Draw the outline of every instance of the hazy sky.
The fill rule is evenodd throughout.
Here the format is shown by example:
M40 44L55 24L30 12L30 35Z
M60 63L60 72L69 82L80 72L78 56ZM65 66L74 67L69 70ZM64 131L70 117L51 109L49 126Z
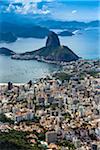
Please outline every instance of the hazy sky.
M87 21L100 19L99 16L100 12L99 11L99 0L64 0L0 0L0 12L23 14L24 15L33 15L33 18L35 14L44 16L49 17L50 17L54 19L63 20L70 20ZM8 2L8 4L4 4L7 2Z
M83 20L87 21L90 20L94 20L99 19L99 13L100 15L99 8L99 2L97 1L92 0L90 1L91 0L87 1L88 0L82 1L84 0L78 1L72 0L72 2L67 0L63 0L63 3L61 0L58 0L62 2L57 3L59 4L57 6L56 4L56 8L55 10L55 7L53 7L53 13L52 13L55 17L64 19L67 20L65 19L72 20ZM56 12L56 10L56 9L57 9L58 10L60 11Z

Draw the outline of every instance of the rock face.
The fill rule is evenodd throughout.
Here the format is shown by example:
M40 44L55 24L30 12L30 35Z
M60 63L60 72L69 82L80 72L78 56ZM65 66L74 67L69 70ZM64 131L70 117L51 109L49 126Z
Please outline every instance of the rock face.
M47 39L46 43L46 47L50 47L54 48L55 47L59 47L60 46L60 42L58 37L56 33L52 32L50 32Z
M0 55L11 56L17 54L11 50L10 50L6 48L2 47L1 49L0 47Z

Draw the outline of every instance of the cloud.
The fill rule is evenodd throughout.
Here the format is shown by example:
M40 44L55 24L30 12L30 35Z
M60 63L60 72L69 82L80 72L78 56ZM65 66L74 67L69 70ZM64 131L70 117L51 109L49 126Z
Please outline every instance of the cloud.
M26 3L33 2L33 3L46 2L52 2L54 0L13 0L13 2L17 2L16 3L20 2L25 4ZM11 1L12 1L12 0L11 0Z
M15 6L13 4L9 4L9 5L6 10L8 12L14 12L15 10Z
M72 14L73 14L77 13L77 10L72 10Z
M19 3L20 2L26 4L24 3L34 2L35 3L42 2L42 0L14 0L14 2Z
M47 5L43 4L41 8L38 7L38 3L45 1L47 2L51 2L53 0L12 0L14 1L10 0L8 5L4 6L2 10L4 11L2 12L9 12L7 13L13 12L23 14L44 14L45 15L50 13L50 11Z
M45 5L43 5L41 9L38 8L38 4L36 3L27 3L21 7L19 7L17 6L15 11L17 12L15 13L28 14L46 14L50 13L50 12L47 6Z

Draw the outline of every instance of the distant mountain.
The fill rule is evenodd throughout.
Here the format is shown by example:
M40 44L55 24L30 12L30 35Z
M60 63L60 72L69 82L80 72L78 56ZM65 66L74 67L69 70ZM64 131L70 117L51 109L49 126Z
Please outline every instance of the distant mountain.
M0 30L5 33L8 33L9 32L13 34L17 37L28 38L45 38L45 36L47 36L49 32L49 30L44 27L42 27L29 23L24 23L26 24L22 23L22 25L20 22L18 23L19 22L15 23L3 22L0 22L0 28L1 28Z
M0 12L0 19L1 17L0 25L3 21L3 23L6 22L13 24L21 25L25 25L26 27L26 25L37 26L43 27L49 29L69 29L67 30L73 32L73 30L76 31L74 30L78 30L82 28L93 27L98 27L100 24L100 20L97 20L88 22L84 22L80 21L82 22L76 21L70 21L64 20L66 21L59 20L55 20L49 17L49 19L45 14L45 17L41 15L35 15L35 13L33 17L33 15L26 15L7 13L3 13L1 14Z
M66 30L67 31L66 32L59 33L59 35L64 36L71 36L74 31L90 27L98 27L100 23L100 21L96 20L97 21L93 21L86 23L87 22L70 21L64 21L54 20L49 18L49 19L45 17L45 18L41 16L41 18L35 14L34 17L30 15L31 16L26 15L7 13L0 13L0 32L3 32L1 33L0 34L0 41L9 42L13 42L17 40L15 39L19 37L24 38L45 38L48 34L51 28L52 29L62 29ZM71 33L67 33L68 30L68 32L72 32Z
M57 34L60 36L70 36L75 35L71 32L67 31L63 31Z
M3 32L3 34L1 31L0 36L0 41L9 43L14 42L18 39L17 38L14 34L10 32L5 32L7 33Z
M98 20L89 22L85 22L73 21L65 21L51 20L44 20L38 19L36 20L37 19L34 20L35 24L51 29L68 29L68 31L72 31L74 28L74 31L77 30L89 27L99 27L100 23L100 21Z
M88 23L87 22L88 27L99 27L100 25L100 21L92 21Z
M15 52L13 52L13 51L3 47L1 48L0 49L0 55L10 56L15 54Z
M49 34L47 39L46 46L35 51L23 53L21 54L16 54L12 56L12 59L28 60L36 59L39 60L57 61L64 61L68 62L70 61L74 61L80 58L70 49L66 46L61 46L60 43L58 36L54 32L50 32L50 34Z

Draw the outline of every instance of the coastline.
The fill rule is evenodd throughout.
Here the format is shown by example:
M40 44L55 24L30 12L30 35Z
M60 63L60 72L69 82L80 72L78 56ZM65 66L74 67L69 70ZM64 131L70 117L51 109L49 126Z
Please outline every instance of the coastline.
M13 83L14 86L19 86L27 84L28 83ZM7 86L9 84L7 83L0 83L0 86L5 86L3 85Z
M62 67L66 65L70 64L74 62L80 62L78 61L83 62L88 61L89 62L96 61L100 61L100 58L89 59L85 59L81 57L80 56L78 60L67 62L69 61L52 61L44 59L37 59L37 61L46 63L51 64L53 64L58 65Z
M77 61L65 62L52 61L54 62L50 61L48 61L43 59L41 60L36 60L39 61L46 63L51 63L57 65L58 65L62 68L60 70L54 71L46 76L50 75L51 76L55 73L60 72L58 71L63 72L64 72L63 68L64 69L68 67L68 65L71 66L73 65L74 66L80 63L80 64L84 63L85 64L87 62L91 64L92 63L96 61L98 61L99 64L100 60L99 58L97 59L90 59L92 60L86 59L80 59L82 58L78 59ZM18 86L27 85L28 83L31 79L29 79L29 80L23 83L24 82L17 82L19 83L10 81L6 82L0 82L0 86L7 86L8 84L8 82L12 82L14 86ZM32 80L33 84L35 83L40 79L42 78L37 78L39 79ZM97 72L99 72L99 69L97 68L94 70ZM47 76L43 77L44 78Z

